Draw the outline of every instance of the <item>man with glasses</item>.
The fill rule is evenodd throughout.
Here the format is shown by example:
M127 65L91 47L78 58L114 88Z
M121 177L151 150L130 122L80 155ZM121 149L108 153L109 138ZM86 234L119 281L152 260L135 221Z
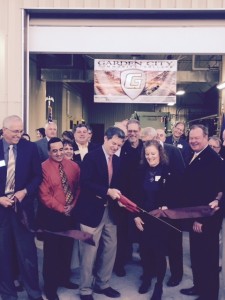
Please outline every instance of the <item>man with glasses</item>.
M211 148L219 155L220 155L220 151L221 149L222 143L219 137L218 137L214 135L214 136L209 137L209 139L208 143Z
M128 197L129 199L133 199L134 191L136 184L136 176L139 166L143 144L142 140L140 139L141 129L140 122L135 119L130 119L127 123L127 132L128 138L122 147L120 156L121 160L121 185L122 193ZM134 224L133 220L130 215L126 210L121 210L117 213L119 214L118 219L117 230L118 234L117 249L117 254L114 269L115 275L122 277L126 274L124 267L128 260L132 258L132 242L136 240L135 236L138 234Z
M39 286L37 256L36 247L34 241L34 235L29 229L33 227L34 217L33 201L42 178L41 165L36 144L20 138L23 133L23 124L20 117L14 115L5 118L3 122L3 137L0 141L0 267L0 293L3 300L12 300L17 299L16 289L14 285L14 269L15 251L18 262L21 279L30 299L42 300L41 293Z
M185 125L183 122L179 121L174 125L174 126L172 130L172 135L167 137L165 143L174 145L175 146L180 150L186 165L189 163L192 152L190 147L188 143L184 137L185 131Z

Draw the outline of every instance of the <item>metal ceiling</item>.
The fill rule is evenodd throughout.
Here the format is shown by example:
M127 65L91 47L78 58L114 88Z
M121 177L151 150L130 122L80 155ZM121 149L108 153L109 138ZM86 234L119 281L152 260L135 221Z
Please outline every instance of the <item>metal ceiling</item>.
M93 82L94 59L111 59L156 60L165 60L172 59L178 61L177 86L177 89L184 89L188 93L205 93L219 82L219 78L222 58L221 55L177 55L141 55L135 54L131 55L107 54L92 54L88 55L62 54L45 54L41 55L38 55L38 64L41 71L41 80L48 81L68 82L72 86L78 83L88 84Z

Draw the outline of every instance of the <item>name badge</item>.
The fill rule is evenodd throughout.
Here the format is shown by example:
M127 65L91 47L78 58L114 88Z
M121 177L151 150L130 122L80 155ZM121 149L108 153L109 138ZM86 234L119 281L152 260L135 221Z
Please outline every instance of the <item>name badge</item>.
M1 160L0 163L0 167L2 167L6 166L5 160Z
M160 180L161 176L155 176L155 180L156 182Z
M183 145L182 144L178 144L177 147L178 148L182 149L183 147Z

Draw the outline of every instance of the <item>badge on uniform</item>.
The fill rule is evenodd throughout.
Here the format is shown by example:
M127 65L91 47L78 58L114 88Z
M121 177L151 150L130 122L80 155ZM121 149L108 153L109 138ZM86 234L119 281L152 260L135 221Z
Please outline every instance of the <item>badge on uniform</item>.
M0 160L0 167L2 167L6 166L5 160Z

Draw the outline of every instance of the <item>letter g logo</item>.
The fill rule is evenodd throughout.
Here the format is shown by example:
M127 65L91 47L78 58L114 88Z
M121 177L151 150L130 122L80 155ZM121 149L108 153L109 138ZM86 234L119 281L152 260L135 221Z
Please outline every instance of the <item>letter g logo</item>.
M138 97L144 89L146 80L145 73L141 70L128 70L121 72L121 85L124 91L127 95L129 98L134 99Z

